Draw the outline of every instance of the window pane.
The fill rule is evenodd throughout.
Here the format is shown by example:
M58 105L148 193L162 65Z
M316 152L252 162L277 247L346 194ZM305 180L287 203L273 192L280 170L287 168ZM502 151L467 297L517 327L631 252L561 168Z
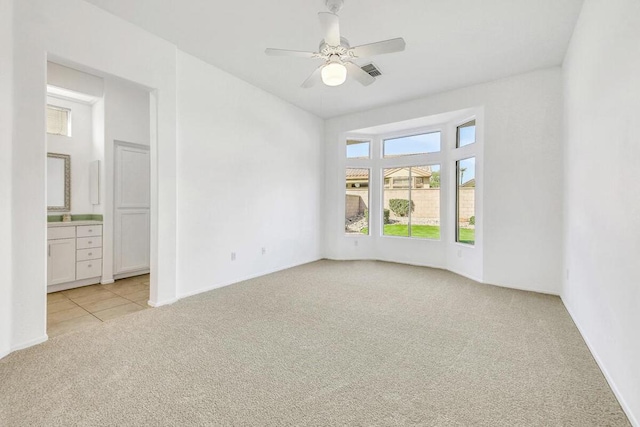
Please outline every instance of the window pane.
M365 159L370 158L370 141L347 140L346 147L346 158L358 159L360 158Z
M431 165L429 166L422 166L412 167L411 170L413 185L411 189L411 199L415 208L411 211L410 231L410 236L414 238L436 239L440 239L440 165Z
M69 116L70 110L60 107L49 105L47 107L47 133L57 135L70 136Z
M473 120L462 125L457 128L457 140L456 147L459 148L476 142L476 122L477 121Z
M434 132L432 133L424 134L384 140L384 158L410 155L431 153L440 151L440 140L441 136L440 132Z
M457 176L456 219L456 241L458 242L472 245L475 244L475 186L476 182L475 175L475 158L468 158L457 162Z
M409 207L409 182L411 167L403 168L391 168L383 170L385 181L389 179L389 186L384 188L383 195L383 235L390 236L409 236L409 220L410 214Z
M359 168L346 168L345 219L345 232L348 234L369 234L369 217L368 213L369 199L369 169Z

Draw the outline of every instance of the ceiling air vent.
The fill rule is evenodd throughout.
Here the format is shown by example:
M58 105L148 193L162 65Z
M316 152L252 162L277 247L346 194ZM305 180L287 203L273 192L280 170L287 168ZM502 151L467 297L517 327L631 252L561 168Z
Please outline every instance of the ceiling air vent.
M381 71L373 64L371 63L363 66L361 68L371 76L373 77L377 77L382 75Z

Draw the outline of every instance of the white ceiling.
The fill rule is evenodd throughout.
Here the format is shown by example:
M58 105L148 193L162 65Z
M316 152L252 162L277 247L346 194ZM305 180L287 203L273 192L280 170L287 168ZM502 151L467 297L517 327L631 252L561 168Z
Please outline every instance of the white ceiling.
M492 80L532 70L561 64L577 19L583 0L345 0L345 6L339 14L342 34L353 46L403 36L408 46L404 52L378 56L372 59L384 74L373 84L365 88L352 80L339 87L318 86L305 90L299 86L322 61L316 60L265 56L264 49L269 47L299 50L316 51L322 37L316 12L325 11L324 0L247 0L237 1L187 0L160 1L156 0L86 0L177 45L180 49L197 57L323 118L327 118Z

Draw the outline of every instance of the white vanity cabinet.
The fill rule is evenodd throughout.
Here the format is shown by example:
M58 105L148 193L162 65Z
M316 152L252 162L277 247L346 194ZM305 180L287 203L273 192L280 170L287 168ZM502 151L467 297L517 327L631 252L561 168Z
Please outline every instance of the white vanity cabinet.
M70 239L57 239L48 241L48 275L47 282L49 286L67 282L74 281L76 277L76 241L74 237Z
M57 224L49 225L48 232L48 292L53 292L100 282L102 271L102 223L89 223L83 221L82 225L68 224Z

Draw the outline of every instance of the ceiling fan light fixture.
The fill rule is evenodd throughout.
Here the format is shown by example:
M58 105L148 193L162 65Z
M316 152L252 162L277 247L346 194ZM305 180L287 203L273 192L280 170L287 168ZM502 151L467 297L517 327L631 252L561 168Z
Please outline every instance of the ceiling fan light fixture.
M338 86L342 84L346 81L347 74L347 70L345 66L339 62L330 62L322 68L321 73L322 80L325 85L330 86Z

